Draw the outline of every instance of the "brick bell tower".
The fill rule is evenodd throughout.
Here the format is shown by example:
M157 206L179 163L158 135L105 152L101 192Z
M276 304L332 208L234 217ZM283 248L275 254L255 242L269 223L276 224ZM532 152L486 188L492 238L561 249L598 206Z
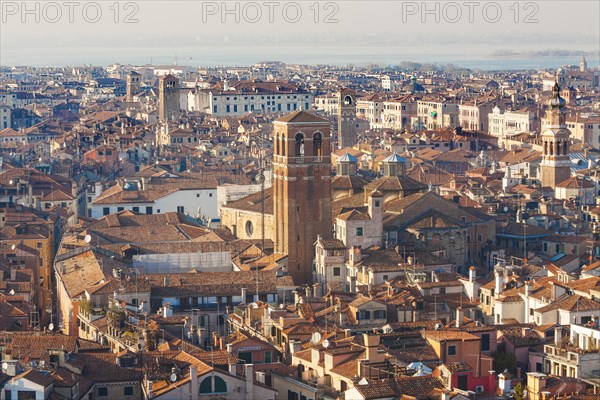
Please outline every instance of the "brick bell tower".
M338 93L338 149L341 149L345 147L351 147L356 144L357 139L355 126L356 120L356 111L355 94L353 90L345 88L342 88Z
M541 136L543 144L543 148L542 161L540 165L541 185L555 189L556 185L566 180L571 176L569 150L569 137L571 132L567 128L565 120L565 111L566 101L560 95L560 89L557 82L554 84L552 97L547 102L547 107L545 123Z
M305 111L299 111L287 115L274 121L273 192L275 227L275 252L288 254L288 270L296 284L313 283L314 244L318 235L325 238L331 237L332 228L331 207L331 161L330 122Z

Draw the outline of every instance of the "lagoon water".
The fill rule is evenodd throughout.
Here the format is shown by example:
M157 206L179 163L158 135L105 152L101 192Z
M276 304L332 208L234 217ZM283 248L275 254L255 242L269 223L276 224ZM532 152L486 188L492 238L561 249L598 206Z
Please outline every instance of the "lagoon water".
M483 47L476 48L470 47L463 49L433 50L425 46L394 47L386 46L356 46L334 45L298 46L235 46L229 45L189 46L137 47L130 48L123 46L96 46L42 47L6 48L1 51L0 62L2 66L20 65L49 66L93 64L94 65L108 65L113 63L132 64L172 65L176 60L178 65L216 66L229 65L251 65L260 61L273 60L287 63L344 65L348 64L365 65L372 63L394 65L404 62L447 64L473 69L490 70L512 70L556 68L562 65L573 64L578 65L581 55L560 55L540 57L531 56L525 53L508 56L493 56L491 49ZM599 62L597 54L587 56L589 68L597 68Z

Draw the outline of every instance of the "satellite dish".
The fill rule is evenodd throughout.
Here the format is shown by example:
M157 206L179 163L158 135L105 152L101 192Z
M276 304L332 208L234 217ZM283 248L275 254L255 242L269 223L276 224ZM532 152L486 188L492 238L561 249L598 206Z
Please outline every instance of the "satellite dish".
M9 293L11 296L15 294L15 293L14 289L11 289Z
M2 364L2 368L3 370L7 370L8 368L8 364L7 362L3 362Z
M508 212L508 210L509 210L507 206L506 205L503 209L504 212Z
M327 349L330 345L330 344L329 340L325 339L322 344L325 349Z
M279 309L284 309L285 307L283 303L279 305Z
M171 382L175 382L177 379L177 375L174 373L173 372L170 376L170 380Z
M441 323L439 323L435 324L435 328L434 326L435 331L439 331L437 330L441 329L442 325Z
M54 324L52 323L50 323L48 327L49 330L52 331L54 330Z
M318 332L314 332L311 337L311 342L314 346L315 345L321 341L322 335Z
M89 234L85 236L84 241L89 244L90 243L92 238L91 237Z

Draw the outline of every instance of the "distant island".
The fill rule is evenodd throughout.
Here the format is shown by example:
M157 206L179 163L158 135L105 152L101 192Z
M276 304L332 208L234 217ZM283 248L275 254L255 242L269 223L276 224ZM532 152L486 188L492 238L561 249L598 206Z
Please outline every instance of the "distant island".
M532 50L525 50L499 49L501 50L496 50L490 53L489 57L494 58L502 58L511 57L528 58L551 57L568 57L584 55L587 56L597 56L599 52L588 52L572 50L560 49Z

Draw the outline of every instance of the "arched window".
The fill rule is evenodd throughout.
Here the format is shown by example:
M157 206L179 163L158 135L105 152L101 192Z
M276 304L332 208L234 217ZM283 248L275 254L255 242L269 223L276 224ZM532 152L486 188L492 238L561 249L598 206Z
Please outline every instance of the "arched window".
M217 393L226 393L227 391L227 387L226 383L221 377L215 376L214 379L214 392Z
M279 155L280 147L279 138L279 134L277 133L274 138L274 153L275 155Z
M564 155L568 155L568 142L566 141L564 141L563 146L563 153Z
M548 142L546 141L544 141L544 155L548 155Z
M200 393L213 393L212 388L212 377L207 377L201 382L199 390Z
M295 156L298 157L304 156L304 134L299 132L295 136Z
M549 155L551 155L551 157L554 153L554 143L552 142L550 142L550 150Z
M245 225L245 227L246 233L248 237L252 237L254 231L254 227L251 221L249 220L248 220Z
M225 381L221 377L217 376L211 376L206 378L200 383L199 394L220 393L227 393L227 385Z
M323 145L322 135L320 132L316 132L313 136L313 156L317 157L321 157L322 155L322 143Z

